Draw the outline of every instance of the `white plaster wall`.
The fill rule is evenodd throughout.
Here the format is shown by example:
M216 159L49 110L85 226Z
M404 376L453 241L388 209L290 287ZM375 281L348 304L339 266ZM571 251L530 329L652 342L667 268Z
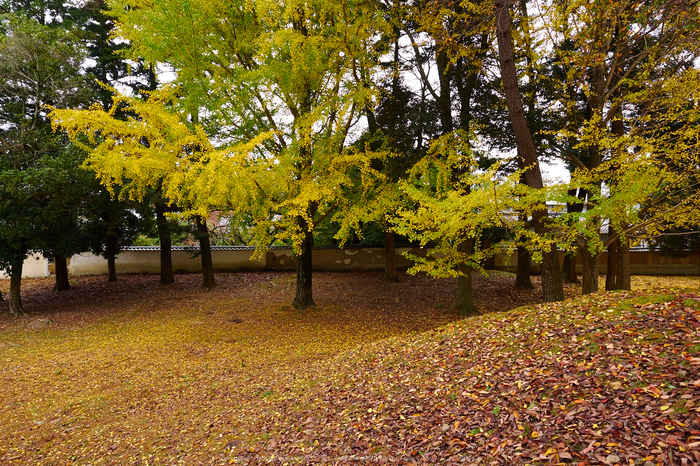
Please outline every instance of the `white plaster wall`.
M26 258L23 265L22 274L22 278L44 278L49 276L48 262L41 254L35 253ZM0 279L6 279L10 277L2 271L0 271Z
M107 261L101 257L90 253L80 253L82 254L75 255L71 257L68 267L70 275L90 275L107 274Z
M295 261L291 249L273 249L262 257L251 261L253 250L213 250L212 255L215 271L220 272L247 270L255 271L270 270L295 270ZM345 250L325 249L314 250L314 269L331 271L350 270L381 270L384 266L384 248L366 248ZM700 271L700 262L697 255L689 257L669 259L650 252L633 252L631 270L632 274L682 275L697 275ZM160 254L158 250L138 250L119 253L116 261L117 273L160 273ZM95 275L107 273L107 261L103 258L90 253L84 253L72 257L69 262L69 274L74 275ZM172 251L174 272L201 272L201 258L187 251ZM25 260L23 268L23 278L44 278L50 275L48 261L39 254L33 254ZM506 255L498 254L494 259L496 269L515 272L517 265L516 254ZM406 268L413 264L401 254L405 252L424 255L429 254L429 250L424 249L398 248L396 260L397 267ZM605 273L606 258L602 257L599 261L600 272ZM532 273L539 273L539 265L533 261L531 268ZM9 279L7 275L0 271L0 279Z
M265 270L266 266L266 258L265 253L256 259L252 259L253 251L220 251L212 251L212 258L215 271L255 270L260 271ZM201 259L197 257L197 261L201 264Z
M160 273L160 252L156 250L140 250L136 251L123 251L116 257L116 265L117 273ZM254 270L265 270L265 257L254 260L250 260L253 251L242 250L244 251L212 251L212 258L215 271ZM88 253L84 253L72 257L69 266L69 274L74 275L91 275L107 273L107 261L103 257ZM174 272L201 272L201 256L193 257L192 252L177 250L172 252L173 268Z
M370 271L383 270L385 263L385 248L369 248L343 249L324 248L314 249L312 258L314 270L335 271ZM294 271L296 266L296 261L291 248L275 248L267 252L267 269L272 270L281 270ZM419 255L426 256L428 249L410 248L396 248L395 264L397 268L404 269L413 265L413 261L406 259L403 255L404 251Z

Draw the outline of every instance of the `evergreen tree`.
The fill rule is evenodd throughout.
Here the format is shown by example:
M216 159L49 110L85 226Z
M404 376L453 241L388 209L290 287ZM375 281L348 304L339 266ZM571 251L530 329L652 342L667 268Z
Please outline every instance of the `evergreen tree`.
M31 250L44 251L55 257L66 257L75 251L77 230L69 227L78 222L78 212L79 188L84 178L84 172L79 167L80 155L61 134L54 133L47 117L46 105L73 106L87 98L85 78L79 69L85 55L80 43L65 30L46 26L27 16L9 14L4 17L5 34L0 40L0 207L0 265L11 274L10 311L14 316L24 314L20 296L20 283L23 260Z

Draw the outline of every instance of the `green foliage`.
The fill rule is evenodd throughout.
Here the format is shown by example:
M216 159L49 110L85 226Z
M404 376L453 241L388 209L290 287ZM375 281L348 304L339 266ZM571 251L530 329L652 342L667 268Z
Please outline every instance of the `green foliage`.
M497 66L489 45L493 30L490 2L431 2L379 4L369 0L275 2L268 0L111 0L109 6L118 27L113 34L132 45L122 53L143 68L175 70L172 84L136 96L122 95L106 84L102 89L102 106L69 111L54 103L53 121L90 155L85 164L115 196L141 202L157 191L186 217L220 210L242 225L246 243L257 245L260 252L273 243L292 244L298 254L313 231L322 244L343 244L349 239L364 241L369 230L392 230L424 245L437 245L435 258L420 261L416 268L441 277L465 273L457 268L466 263L478 269L486 256L517 245L526 245L537 258L552 245L597 255L616 237L628 244L673 229L692 229L700 219L698 168L698 74L695 68L698 46L698 12L687 2L622 3L590 2L547 3L535 11L522 1L514 16L513 42L528 125L541 156L558 155L574 168L570 183L533 191L519 185L512 160L494 166L482 147L511 148L514 143L499 93L500 79L489 74ZM550 219L535 235L528 222L546 202L581 206L581 210ZM402 78L408 68L422 77L416 89L409 89ZM485 248L480 239L497 231L503 241ZM439 89L424 73L428 65L437 67ZM415 55L406 59L399 42L406 36ZM119 75L124 69L103 66L99 76ZM465 240L474 241L475 251L459 250ZM368 121L368 132L357 135L363 117ZM92 35L104 38L104 27ZM601 235L603 225L611 234Z
M84 154L72 145L61 135L52 132L44 105L73 106L89 95L79 66L86 55L79 42L67 31L42 25L31 19L16 15L5 15L3 19L8 33L0 38L0 219L0 266L7 270L31 249L43 251L49 257L67 257L80 250L80 220L79 201L85 184L89 184L89 174L79 167Z
M371 2L250 3L189 1L110 2L120 22L118 34L132 41L132 53L149 61L167 62L177 70L176 86L159 90L143 100L117 95L109 112L98 107L78 112L53 110L55 122L67 130L74 141L82 134L90 136L88 165L107 187L122 186L122 196L141 200L148 190L162 183L164 195L190 214L202 214L210 210L224 210L236 215L251 215L255 223L255 243L264 248L275 239L300 246L305 231L334 211L343 213L346 202L341 188L352 183L350 168L356 168L363 179L371 175L370 155L346 149L345 140L358 119L358 109L368 105L373 96L357 72L358 68L369 74L373 66L372 37L381 18ZM188 120L190 115L198 115L201 107L208 109L196 125ZM132 115L127 121L117 121L115 108Z
M417 262L411 272L426 272L437 277L457 276L461 274L457 266L465 263L476 269L481 269L482 260L507 247L503 242L484 248L479 242L487 229L500 227L511 228L520 228L517 216L512 214L517 198L525 194L526 189L518 183L520 172L504 178L499 173L499 166L495 165L485 171L477 171L468 136L460 131L455 131L433 141L426 157L413 167L410 178L400 183L401 188L416 208L401 208L393 219L396 231L420 242L422 246L432 243L436 245L431 258L410 257ZM477 241L473 252L461 251L459 246L467 238Z
M130 245L140 232L147 231L149 225L144 214L152 214L152 212L139 211L134 204L113 198L108 192L101 188L94 178L94 174L86 170L93 179L94 188L85 200L87 205L84 214L85 223L82 233L82 248L107 258L110 252L117 254L125 247ZM114 246L113 252L109 249Z
M551 84L561 108L565 109L571 123L556 132L563 146L568 144L576 151L565 154L575 166L571 187L584 189L590 193L582 222L571 219L566 223L579 231L578 242L592 253L599 252L603 246L599 233L601 223L608 223L612 238L619 237L625 243L641 236L656 235L668 227L698 225L697 204L697 171L680 168L698 166L697 126L697 72L692 63L697 54L700 37L697 27L687 26L700 24L700 15L692 2L665 2L609 4L605 2L569 2L566 7L552 4L544 13L550 31L560 31L560 35L549 34L554 43L556 73Z
M645 114L629 120L624 134L618 135L603 127L593 119L583 125L584 135L580 140L579 147L586 147L594 144L603 151L612 154L593 169L577 169L572 176L571 186L585 189L589 194L588 207L583 214L569 214L560 218L567 228L575 228L581 237L587 238L588 249L601 252L603 244L595 229L602 219L609 225L609 229L626 242L638 237L656 236L670 229L691 227L700 224L699 171L688 168L700 166L699 126L700 110L695 90L700 83L697 70L689 70L667 80L655 89L656 94L653 101L646 101L648 94L644 92ZM581 222L580 218L592 221Z

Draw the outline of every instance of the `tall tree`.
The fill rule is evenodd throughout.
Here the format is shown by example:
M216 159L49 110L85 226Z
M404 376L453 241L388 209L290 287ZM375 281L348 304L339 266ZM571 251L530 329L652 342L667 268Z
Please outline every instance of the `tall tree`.
M544 21L550 28L548 36L552 39L562 79L554 95L569 115L570 124L561 134L563 139L576 141L577 152L570 151L563 155L576 167L587 191L585 226L576 240L584 263L583 292L588 293L598 290L597 262L602 249L609 247L609 273L606 283L609 288L629 288L629 243L636 232L649 226L648 220L635 225L635 219L622 213L636 210L633 205L605 212L615 197L629 201L630 187L619 183L623 179L630 180L624 172L639 170L644 161L633 156L646 154L650 144L661 144L651 151L667 151L662 140L648 122L650 112L668 81L688 70L697 57L699 13L697 1L683 0L675 2L620 2L613 4L601 1L587 2L571 1L566 6L554 4L546 10ZM603 222L608 223L608 235L605 239L600 235ZM640 199L635 202L645 203L650 200Z
M42 172L43 180L39 189L35 193L43 200L43 213L41 219L35 219L34 228L35 234L32 249L37 252L41 252L44 257L54 262L55 272L55 292L70 289L68 273L68 258L85 250L83 236L86 217L86 205L88 186L95 186L94 176L80 167L86 154L64 140L58 153L45 162Z
M539 190L544 187L536 148L525 115L516 72L511 31L512 23L508 0L496 0L495 4L496 14L496 36L498 45L501 74L507 104L517 144L519 154L526 166L525 177L530 188ZM531 213L534 231L544 239L541 252L542 260L541 268L543 297L546 302L563 300L563 286L556 244L547 225L547 208L543 201L533 209Z
M95 181L93 174L79 167L85 154L66 145L65 157L67 162L51 180L63 183L56 192L56 198L51 200L52 209L47 211L44 224L52 217L55 226L42 230L41 244L33 246L56 264L56 289L65 289L70 286L68 280L67 258L73 254L90 249L98 253L105 253L108 258L110 279L116 279L113 256L133 237L134 217L131 206L111 199L111 195ZM88 59L81 63L83 79L79 92L73 96L72 105L89 104L96 98L109 107L111 95L100 83L118 83L129 86L135 91L147 85L146 73L150 72L141 65L132 66L119 54L128 47L128 43L112 40L113 20L103 10L106 3L102 0L91 0L79 3L50 0L35 1L29 0L9 0L0 2L0 10L16 13L51 28L70 31L71 43L78 43ZM58 205L59 201L63 202L63 209ZM43 102L50 105L56 102Z
M406 85L405 73L411 66L402 52L401 40L406 37L402 31L406 19L406 9L401 0L384 1L383 8L391 26L378 39L378 44L385 43L387 48L382 55L392 58L380 62L383 73L377 83L371 83L364 72L360 73L361 80L359 84L378 87L380 97L374 106L367 105L364 110L367 120L367 132L355 143L359 150L367 148L376 155L371 165L381 174L369 190L361 176L356 176L357 182L346 194L354 197L351 212L336 216L341 223L340 237L348 236L348 228L361 233L364 226L373 221L383 231L385 255L385 270L381 280L393 282L400 281L396 266L395 232L391 224L391 217L406 201L399 188L399 180L407 178L409 169L425 154L426 142L436 135L437 124L429 124L430 118L426 118L427 108L436 109L426 101L426 95L415 90Z
M45 26L34 20L18 15L10 15L3 18L6 34L0 38L0 178L0 210L0 239L2 254L0 261L5 269L11 271L10 312L14 315L23 315L20 294L21 269L23 261L30 249L54 251L58 257L68 255L64 245L48 244L45 233L61 227L66 216L77 214L69 206L68 187L79 182L83 174L73 158L75 154L62 136L53 133L44 105L73 105L84 98L85 78L79 68L85 55L81 46L70 33L62 29Z
M476 270L483 270L483 260L508 247L503 241L487 247L477 242L472 251L464 251L460 246L465 238L481 238L487 229L518 227L518 218L509 214L515 205L511 201L522 196L522 186L518 183L519 171L506 177L499 173L500 167L496 164L481 173L471 169L475 162L467 135L460 131L456 131L433 141L426 156L412 168L410 178L400 183L403 190L415 205L397 211L394 221L397 231L419 241L422 245L435 244L434 250L429 257L408 256L416 262L413 271L425 272L437 277L458 277L465 271L459 268L465 265ZM459 177L455 177L454 172L462 173Z
M421 85L433 99L437 109L440 132L444 138L457 129L468 135L472 128L474 102L479 92L481 71L488 48L488 31L484 28L472 27L487 6L486 2L445 3L441 2L416 2L403 24L403 30L410 42L415 56L415 70L421 81ZM455 263L458 282L455 306L463 315L478 314L472 295L472 262L476 244L481 238L470 236L465 228L463 240L451 238L454 243L454 257L461 257L462 261ZM430 46L428 50L432 55L430 63L434 63L437 71L437 84L433 83L429 74L425 69L424 56L426 51L421 49L417 36L424 33L430 36ZM468 177L464 170L473 170L477 167L473 160L451 165L454 170L452 177L456 187L465 181ZM468 195L470 186L459 186L458 190ZM458 114L454 115L453 108L459 108ZM477 152L469 151L474 156Z
M132 43L135 54L152 63L168 63L176 70L180 99L173 102L172 111L182 113L181 122L197 135L206 133L227 145L238 157L216 156L211 145L199 140L197 147L181 145L172 155L182 165L168 168L178 173L164 192L181 206L193 209L223 209L257 214L257 242L261 249L266 248L273 237L292 242L298 256L297 289L293 305L300 309L313 305L311 281L311 258L314 226L346 202L339 187L349 182L348 168L366 160L368 155L348 151L346 140L372 93L367 87L353 85L360 79L352 74L361 68L371 70L377 57L370 53L377 25L382 19L373 1L361 0L332 3L322 1L275 3L266 2L198 1L161 0L154 2L110 2L120 21L120 34ZM184 121L191 108L207 107L206 118L197 124ZM150 147L138 152L163 157L157 140L149 140ZM68 127L79 119L60 112L56 116ZM126 133L111 136L122 140L133 132L123 126ZM192 163L196 167L197 179L192 179L195 171L184 172ZM244 191L232 184L248 187L254 179L253 189ZM115 172L103 164L98 170ZM97 157L90 162L97 168ZM115 153L121 149L111 144ZM190 195L194 189L201 195ZM203 179L203 173L213 178Z

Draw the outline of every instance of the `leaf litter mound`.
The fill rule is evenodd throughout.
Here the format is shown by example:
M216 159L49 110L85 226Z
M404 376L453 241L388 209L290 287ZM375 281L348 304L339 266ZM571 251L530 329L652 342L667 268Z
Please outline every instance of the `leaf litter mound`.
M84 297L74 300L46 292L47 283L35 282L27 300L31 308L44 310L27 320L50 319L46 325L34 327L3 318L0 322L4 392L0 457L1 464L340 464L700 464L700 293L675 290L604 293L553 304L525 307L445 324L459 318L448 309L453 284L411 276L398 286L381 284L373 274L318 274L315 310L299 313L286 306L294 284L286 274L240 274L217 277L222 286L213 292L199 290L197 276L179 276L176 289L159 287L150 276L127 277L115 288L86 297L98 278L86 278L74 288ZM508 276L484 280L481 287L500 297L511 293Z
M687 293L670 296L668 301L649 303L642 293L603 294L562 304L552 304L459 322L416 337L389 340L345 355L312 371L317 374L337 372L323 379L315 376L317 387L268 404L270 411L284 405L285 418L280 423L259 425L259 431L276 433L256 448L272 457L279 454L319 464L342 455L338 464L359 463L444 464L700 464L700 331L700 293Z

